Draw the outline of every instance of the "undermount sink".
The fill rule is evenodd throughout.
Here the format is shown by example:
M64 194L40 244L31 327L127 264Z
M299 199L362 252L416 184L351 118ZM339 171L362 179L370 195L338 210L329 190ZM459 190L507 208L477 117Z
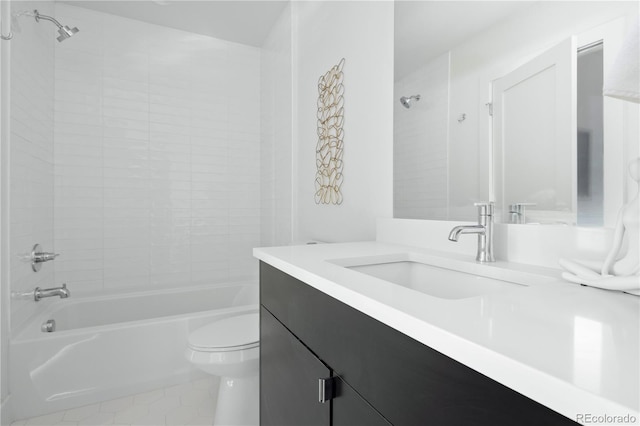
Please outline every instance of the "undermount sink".
M352 270L441 299L461 299L513 290L522 289L526 284L496 278L486 275L495 275L491 268L480 265L456 265L455 261L427 257L422 259L418 256L407 253L402 254L375 256L365 258L337 259L330 262ZM468 269L462 272L458 269Z

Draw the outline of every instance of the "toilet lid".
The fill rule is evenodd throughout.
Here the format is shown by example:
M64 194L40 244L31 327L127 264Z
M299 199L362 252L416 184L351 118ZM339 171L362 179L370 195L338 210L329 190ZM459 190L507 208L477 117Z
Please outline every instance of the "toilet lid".
M237 347L254 346L259 342L259 317L258 313L250 313L231 317L223 319L197 329L189 335L188 340L190 348L204 351L211 350Z

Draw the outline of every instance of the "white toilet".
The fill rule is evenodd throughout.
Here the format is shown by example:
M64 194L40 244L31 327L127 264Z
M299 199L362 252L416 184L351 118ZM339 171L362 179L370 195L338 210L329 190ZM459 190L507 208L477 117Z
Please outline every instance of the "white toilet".
M228 317L202 327L189 334L188 341L188 347L185 352L186 358L198 368L210 374L221 376L220 386L214 421L213 425L259 425L259 315L257 312Z

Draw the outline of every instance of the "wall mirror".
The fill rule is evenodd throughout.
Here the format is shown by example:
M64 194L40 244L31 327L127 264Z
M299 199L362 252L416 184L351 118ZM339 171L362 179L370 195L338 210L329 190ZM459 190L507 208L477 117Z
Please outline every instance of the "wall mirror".
M477 218L473 202L492 200L496 202L499 221L509 223L564 224L586 226L612 226L618 209L623 201L625 142L622 101L601 97L603 72L614 60L631 17L638 14L638 4L634 2L588 1L495 1L395 1L394 149L394 218L473 221Z

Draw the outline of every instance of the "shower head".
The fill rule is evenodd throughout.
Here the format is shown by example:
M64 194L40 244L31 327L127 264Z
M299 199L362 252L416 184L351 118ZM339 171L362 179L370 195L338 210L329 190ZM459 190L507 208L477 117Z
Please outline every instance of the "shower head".
M400 99L401 104L407 109L411 107L411 102L415 100L415 101L419 101L421 97L418 93L418 95L413 95L409 97L403 96Z
M77 33L79 31L77 27L71 28L67 26L63 26L57 30L60 35L57 38L58 42L61 42Z
M58 31L59 35L57 38L58 42L61 42L77 33L79 31L77 27L71 28L65 25L65 26L61 25L57 20L49 16L40 14L38 10L34 10L33 15L37 23L42 19L50 21L54 23L58 27Z

